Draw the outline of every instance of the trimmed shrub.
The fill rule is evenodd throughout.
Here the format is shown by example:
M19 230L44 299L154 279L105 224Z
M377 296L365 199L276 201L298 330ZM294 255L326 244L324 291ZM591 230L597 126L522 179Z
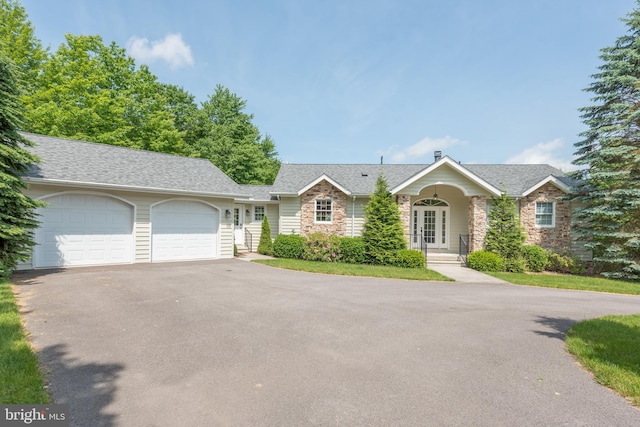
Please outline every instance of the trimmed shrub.
M426 260L425 256L423 252L418 250L403 249L397 252L395 259L394 265L399 267L408 268L422 268L425 266Z
M570 259L562 255L552 251L547 252L548 257L547 270L550 271L564 273L568 273L569 271Z
M273 243L273 253L275 257L284 258L301 259L303 254L306 238L302 236L294 234L287 235L279 234L275 239Z
M470 253L467 257L467 265L471 268L480 271L491 271L498 272L504 270L504 262L503 258L498 255L494 253L483 250Z
M257 251L260 254L272 256L273 254L273 243L271 237L271 231L268 219L265 213L262 223L261 234L259 243Z
M547 266L549 259L548 252L544 249L539 246L531 245L525 245L522 249L522 253L526 263L527 270L533 272L539 272L544 271Z
M527 271L527 262L525 258L521 256L516 257L504 259L504 263L503 265L504 271L515 273L523 273Z
M364 241L361 237L341 237L340 240L340 249L341 257L340 261L345 263L360 264L366 262L366 253Z
M304 244L303 259L311 261L336 262L340 260L340 239L338 236L319 233L311 233Z
M579 258L575 257L573 257L572 259L571 257L571 262L569 267L569 271L571 274L578 275L582 275L586 274L587 269L587 265L585 261Z

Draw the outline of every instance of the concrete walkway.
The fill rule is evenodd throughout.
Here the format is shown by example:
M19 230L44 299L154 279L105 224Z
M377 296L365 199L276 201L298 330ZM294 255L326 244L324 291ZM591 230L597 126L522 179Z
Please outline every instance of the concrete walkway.
M448 277L455 280L456 282L467 283L480 283L501 284L508 283L502 280L461 265L460 263L433 263L428 264L428 268Z

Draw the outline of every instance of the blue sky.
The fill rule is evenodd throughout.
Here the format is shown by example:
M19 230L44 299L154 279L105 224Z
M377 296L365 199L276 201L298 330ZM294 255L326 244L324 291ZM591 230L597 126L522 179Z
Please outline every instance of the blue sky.
M637 6L636 0L447 0L314 0L227 0L223 1L115 0L94 1L78 0L20 0L44 45L54 50L63 42L65 33L103 36L105 43L115 41L140 63L147 63L160 81L184 87L201 102L214 92L215 85L220 83L247 101L247 109L262 133L272 135L284 163L379 163L382 155L386 163L432 163L434 149L464 163L547 163L568 170L579 132L585 131L578 109L591 104L591 94L584 91L600 64L599 53L627 31L620 19Z

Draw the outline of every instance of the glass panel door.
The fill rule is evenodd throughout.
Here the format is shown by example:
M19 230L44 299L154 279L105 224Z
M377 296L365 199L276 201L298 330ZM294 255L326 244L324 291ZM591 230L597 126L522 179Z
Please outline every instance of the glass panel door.
M431 209L424 211L424 225L423 230L425 242L427 245L431 245L437 242L436 235L436 211Z

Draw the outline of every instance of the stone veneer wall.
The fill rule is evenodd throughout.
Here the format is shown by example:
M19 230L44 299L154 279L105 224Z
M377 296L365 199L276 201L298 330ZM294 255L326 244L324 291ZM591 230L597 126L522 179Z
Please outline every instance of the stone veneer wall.
M468 225L469 235L469 252L480 250L484 247L484 241L487 231L488 226L487 221L487 210L486 212L487 205L485 196L471 196L469 199L469 221Z
M411 195L397 195L397 202L399 209L402 228L408 243L410 242L410 237L411 231L410 227L411 221Z
M571 247L571 207L569 202L560 199L565 193L549 182L535 191L520 200L520 214L521 222L525 229L527 234L526 244L538 245L547 249L551 249L559 251L569 251ZM555 202L555 227L537 227L535 223L536 209L536 202Z
M301 235L308 236L313 233L318 232L326 234L332 234L340 236L346 236L346 227L347 195L326 181L323 180L303 194L301 196ZM317 199L332 199L332 223L315 223L315 204Z

